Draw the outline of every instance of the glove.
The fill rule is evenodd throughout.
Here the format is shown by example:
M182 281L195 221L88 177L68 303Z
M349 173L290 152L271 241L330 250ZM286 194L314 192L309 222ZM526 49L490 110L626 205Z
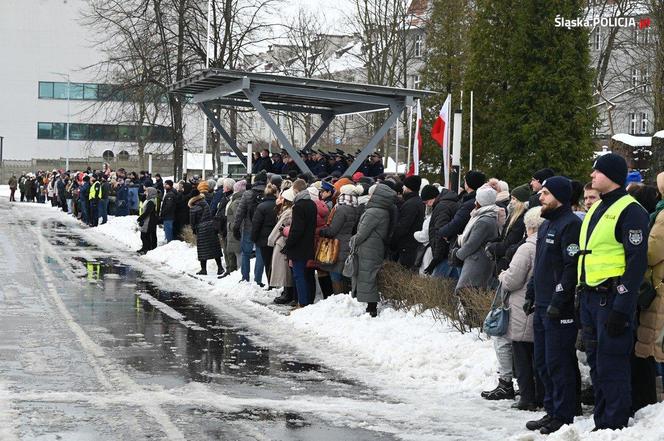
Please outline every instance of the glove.
M534 307L534 300L530 299L526 299L523 305L523 310L527 316L533 313L535 308Z
M143 220L139 221L138 220L138 225L141 226L143 226L144 222Z
M241 240L241 232L239 228L234 228L232 232L233 233L233 237L237 240Z
M560 309L552 304L550 304L547 309L546 312L548 318L554 320L559 319L561 314Z
M440 263L439 259L433 259L430 264L425 268L424 273L427 275L432 275L436 268Z
M328 234L327 229L324 228L319 231L319 235L320 237L324 237L326 238L331 237Z
M623 334L627 327L628 316L624 314L615 310L611 310L609 313L606 324L607 332L610 337L617 337Z

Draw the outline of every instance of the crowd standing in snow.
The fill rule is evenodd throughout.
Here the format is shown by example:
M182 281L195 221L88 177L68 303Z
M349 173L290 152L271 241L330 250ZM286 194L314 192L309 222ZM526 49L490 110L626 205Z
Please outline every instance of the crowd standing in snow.
M376 277L386 259L424 276L456 279L455 292L463 309L465 290L479 288L492 290L509 313L504 331L492 336L499 368L497 388L481 393L488 400L515 399L514 378L519 386L513 408L529 411L544 410L542 418L527 422L526 428L552 434L581 414L581 403L594 404L595 429L621 429L635 411L657 401L656 376L664 361L664 215L664 172L657 175L657 187L644 184L621 156L611 153L599 157L593 165L592 181L584 185L546 169L535 171L530 182L510 188L507 183L472 170L465 175L460 193L424 181L421 177L383 173L381 158L374 154L357 174L344 176L346 157L313 152L306 160L315 174L298 175L290 158L263 151L254 158L253 176L237 181L232 179L165 181L146 172L104 171L34 173L10 178L11 200L17 187L22 201L49 202L94 227L109 216L138 215L143 254L157 247L157 227L162 224L167 242L177 239L188 224L195 235L201 275L207 275L207 260L215 260L219 279L239 269L243 281L282 291L273 302L301 308L313 303L319 288L323 296L350 293L366 305L367 314L376 318L380 299ZM590 365L592 388L582 390L579 362ZM577 360L577 349L586 355Z

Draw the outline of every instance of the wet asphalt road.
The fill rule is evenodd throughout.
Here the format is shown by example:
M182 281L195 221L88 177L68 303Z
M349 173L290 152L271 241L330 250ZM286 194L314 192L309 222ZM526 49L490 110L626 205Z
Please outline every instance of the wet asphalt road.
M388 434L364 429L361 415L349 422L337 408L347 403L368 403L382 398L338 373L284 347L260 346L252 332L232 317L213 312L180 292L164 291L141 272L107 252L84 241L74 228L49 218L47 210L28 206L9 206L5 200L0 201L0 336L0 409L8 409L0 421L6 428L5 437L26 440L108 440L161 439L216 440L359 440L392 439Z

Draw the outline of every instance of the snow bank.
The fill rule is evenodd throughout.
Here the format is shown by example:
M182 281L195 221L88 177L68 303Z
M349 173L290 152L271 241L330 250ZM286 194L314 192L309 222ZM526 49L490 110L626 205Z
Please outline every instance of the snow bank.
M612 140L616 141L621 142L630 146L635 147L647 147L651 146L652 138L648 136L635 136L623 133L620 133L613 136Z
M365 305L346 295L333 296L285 316L287 308L275 306L271 301L279 292L265 290L252 283L240 282L239 271L219 281L213 274L217 271L214 262L208 262L209 276L194 276L199 269L195 248L183 242L175 241L163 245L143 256L131 254L132 265L160 280L212 307L221 314L230 314L259 334L257 338L288 345L352 379L363 383L382 395L385 401L362 407L367 419L383 421L379 429L406 439L538 440L547 438L525 430L525 422L542 414L512 410L509 401L489 402L478 397L481 390L495 386L497 365L491 342L475 333L460 334L447 324L436 322L427 314L419 315L382 306L377 318L370 318L364 311ZM629 427L621 431L590 432L594 425L591 415L576 418L575 423L548 437L549 440L567 441L583 439L601 441L664 439L664 402L639 411ZM110 218L108 223L95 229L82 229L83 237L110 250L134 250L141 246L134 215L122 218ZM39 210L48 210L51 216L72 223L72 218L43 204ZM333 406L334 398L319 405ZM29 210L36 206L16 204ZM344 403L351 407L360 403Z

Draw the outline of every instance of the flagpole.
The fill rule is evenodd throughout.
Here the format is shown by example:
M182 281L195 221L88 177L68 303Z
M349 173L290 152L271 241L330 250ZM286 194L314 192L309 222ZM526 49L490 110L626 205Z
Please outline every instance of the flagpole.
M450 137L450 128L452 120L451 110L452 108L452 100L451 93L448 93L449 106L447 111L448 113L448 120L445 125L445 130L444 141L443 145L445 146L445 141L447 141L447 150L444 149L443 154L444 181L444 184L446 188L450 189L449 172L449 159L450 149L451 145L449 135Z
M474 95L473 97L473 92L471 89L470 94L470 124L469 131L470 135L469 140L469 170L473 170L473 101Z
M396 164L395 169L395 173L399 174L398 173L399 157L399 118L397 118L396 122L396 126L395 135L396 133L395 140L395 162Z
M205 115L203 115L203 156L202 161L203 169L201 175L201 179L205 181L206 169L207 140L208 137L207 128L207 119ZM206 59L205 64L205 68L208 69L209 67L209 51L210 29L210 18L211 0L208 0L207 8L207 29L205 55Z
M412 122L413 110L413 106L409 106L408 128L409 132L408 139L408 149L407 156L406 171L408 171L410 167L411 158L412 144Z

